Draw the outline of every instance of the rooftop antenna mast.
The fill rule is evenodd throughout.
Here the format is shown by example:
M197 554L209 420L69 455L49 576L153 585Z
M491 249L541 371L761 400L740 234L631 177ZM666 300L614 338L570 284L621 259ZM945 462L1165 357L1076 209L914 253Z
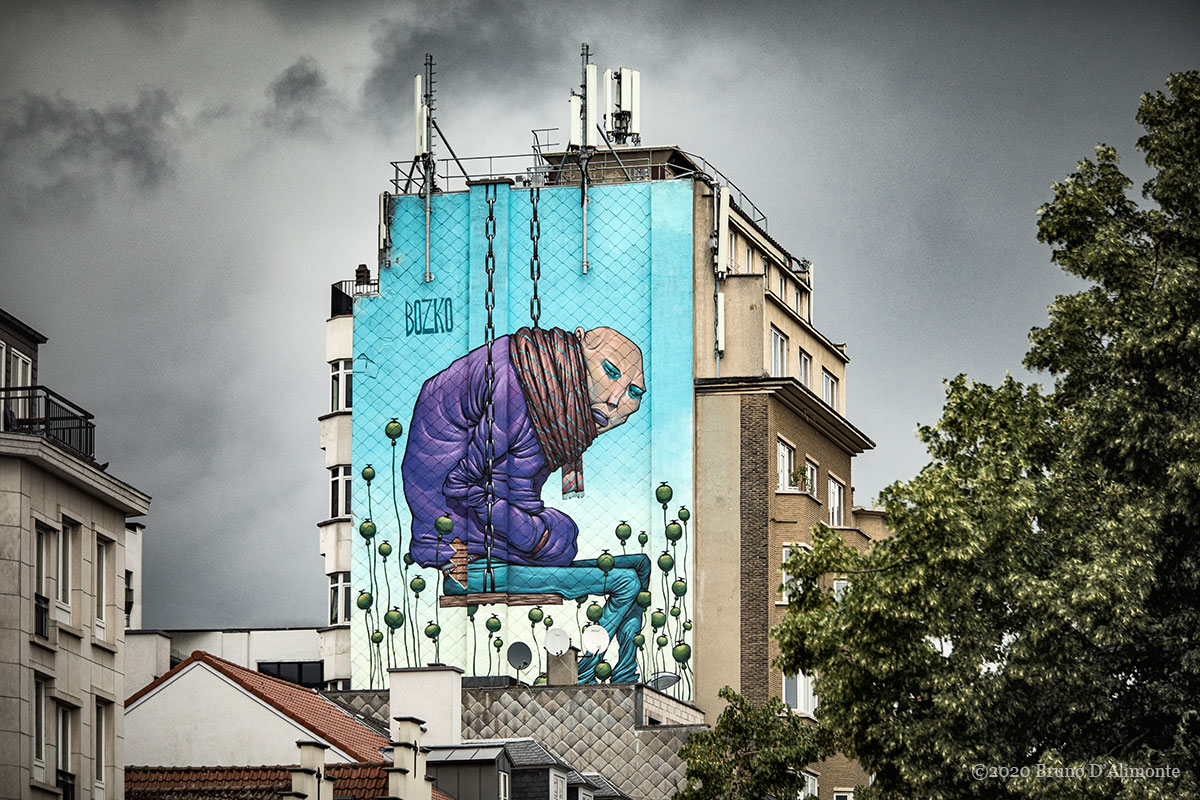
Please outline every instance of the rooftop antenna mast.
M431 235L432 195L436 188L436 163L433 153L434 110L435 106L434 83L434 63L432 54L426 53L423 74L414 75L414 167L419 167L422 175L420 190L424 203L425 227L425 282L432 282L430 247Z
M581 179L582 233L582 274L587 275L589 267L587 241L588 225L587 221L589 176L588 163L597 146L601 120L597 67L591 63L590 46L583 42L581 49L581 77L580 94L572 92L570 100L570 132L568 149L576 152L580 167Z

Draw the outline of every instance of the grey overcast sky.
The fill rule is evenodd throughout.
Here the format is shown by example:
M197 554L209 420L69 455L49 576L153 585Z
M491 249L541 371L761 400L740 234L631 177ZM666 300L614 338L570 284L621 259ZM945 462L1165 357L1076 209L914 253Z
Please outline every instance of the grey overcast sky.
M146 627L320 625L325 591L316 528L328 491L316 420L328 401L323 339L330 283L375 260L376 195L388 187L389 161L411 158L411 78L431 51L438 62L439 121L462 156L527 152L532 128L565 126L568 92L578 81L580 42L588 41L600 66L642 69L645 142L678 145L702 155L738 183L768 216L772 235L816 266L815 321L832 339L849 343L848 417L878 443L855 463L856 502L869 503L892 480L910 477L926 461L913 430L940 417L943 379L961 372L990 383L1019 370L1027 335L1054 296L1076 286L1049 264L1049 250L1035 241L1035 210L1098 141L1116 145L1135 181L1145 180L1134 117L1140 93L1162 89L1169 72L1200 67L1200 6L1195 3L566 2L98 2L6 3L0 22L0 306L47 334L40 378L97 415L97 453L114 474L153 495L144 562Z

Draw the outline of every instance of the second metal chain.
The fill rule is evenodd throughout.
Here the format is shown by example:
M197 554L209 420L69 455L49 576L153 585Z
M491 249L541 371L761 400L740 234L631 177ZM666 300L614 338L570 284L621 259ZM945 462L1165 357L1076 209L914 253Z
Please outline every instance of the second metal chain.
M540 235L540 222L538 214L538 204L540 197L540 188L534 187L530 195L532 211L530 226L530 234L532 249L530 264L530 276L532 283L532 293L530 303L530 313L534 328L538 328L541 308L538 284L540 273L539 241Z
M485 460L485 486L486 508L484 539L486 562L483 591L496 591L492 563L492 554L494 541L493 508L495 502L494 469L495 453L494 432L494 387L495 369L492 350L495 339L493 312L495 307L495 291L494 284L495 264L494 241L496 233L495 207L496 197L496 184L485 186L485 197L488 208L488 215L485 224L485 233L487 240L487 250L485 261L487 284L484 298L486 311L485 344L486 357L485 374L486 391L485 410L486 439Z

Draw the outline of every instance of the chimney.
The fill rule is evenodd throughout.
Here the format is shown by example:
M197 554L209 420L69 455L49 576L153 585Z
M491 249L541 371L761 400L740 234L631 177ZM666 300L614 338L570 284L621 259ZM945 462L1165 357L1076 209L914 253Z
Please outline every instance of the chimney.
M389 708L392 712L412 715L421 718L428 732L424 740L431 745L458 745L461 741L462 717L462 669L444 664L418 668L389 668ZM404 739L398 733L397 726L394 722L389 731L393 739Z
M355 284L362 285L370 283L370 271L366 264L359 264L355 273Z
M432 800L431 782L426 776L426 754L429 748L422 746L422 737L426 730L423 721L415 717L393 717L393 767L387 768L389 797L407 800Z
M300 767L291 769L292 786L291 791L281 793L282 797L305 798L309 800L333 800L333 781L325 775L325 752L329 746L313 740L300 740L295 743L300 750Z
M578 684L578 663L579 649L571 645L563 655L555 655L547 654L547 686L573 686Z

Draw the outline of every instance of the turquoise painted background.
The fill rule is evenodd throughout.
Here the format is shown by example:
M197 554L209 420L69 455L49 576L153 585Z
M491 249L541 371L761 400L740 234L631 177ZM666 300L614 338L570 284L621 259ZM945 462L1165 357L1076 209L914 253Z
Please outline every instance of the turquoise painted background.
M622 426L598 437L584 454L585 497L562 499L558 472L551 475L541 496L546 504L571 516L579 526L578 559L623 552L614 530L623 519L633 531L624 549L648 554L653 562L663 551L674 552L676 563L666 574L654 565L643 632L647 639L638 660L643 678L663 670L682 674L672 692L689 697L686 669L670 655L678 641L692 642L690 591L677 600L669 584L678 577L692 578L690 532L672 547L664 535L664 511L653 494L664 480L674 489L666 519L678 519L680 507L694 504L692 466L692 184L684 180L592 186L589 207L589 274L581 275L582 225L579 187L550 187L539 190L541 327L611 327L626 335L642 349L647 392L638 411ZM545 620L531 625L530 606L483 605L469 619L466 608L437 607L436 592L441 577L433 570L402 564L412 527L400 473L414 403L425 380L485 341L485 187L476 185L468 191L434 196L431 241L432 283L424 281L424 200L410 195L391 198L391 247L380 275L379 295L356 298L354 316L353 504L356 530L369 515L377 527L373 539L353 538L352 588L372 594L369 606L354 613L351 634L352 686L385 685L386 668L442 661L481 675L516 674L503 657L512 642L523 641L534 650L534 662L519 678L531 683L545 664ZM498 185L495 205L495 336L530 325L531 190ZM589 605L602 597L540 607L578 645ZM666 624L667 646L658 647L650 613L680 607ZM405 624L392 632L383 617L389 602L406 615ZM394 447L384 430L393 417L405 427ZM426 584L418 596L406 585L419 575ZM360 473L369 464L376 473L369 488ZM440 627L436 642L425 634L430 622ZM494 634L484 624L494 614L501 626ZM394 548L386 559L377 550L383 540ZM636 538L643 529L650 539L643 549ZM614 662L617 646L614 640L606 660Z

